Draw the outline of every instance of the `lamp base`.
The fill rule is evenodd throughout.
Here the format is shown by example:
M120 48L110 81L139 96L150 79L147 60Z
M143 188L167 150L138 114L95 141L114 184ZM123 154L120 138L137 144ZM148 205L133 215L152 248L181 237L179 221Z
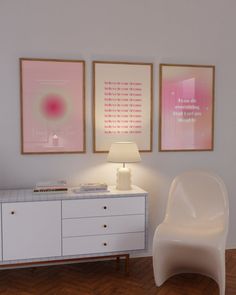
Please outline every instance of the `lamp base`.
M131 171L130 169L125 167L122 167L117 169L117 174L116 189L119 190L131 190Z

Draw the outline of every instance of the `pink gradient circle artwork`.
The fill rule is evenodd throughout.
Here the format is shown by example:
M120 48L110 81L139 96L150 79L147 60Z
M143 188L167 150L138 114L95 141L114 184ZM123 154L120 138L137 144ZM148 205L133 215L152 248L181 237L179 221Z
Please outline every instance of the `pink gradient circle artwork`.
M60 95L56 94L46 94L48 95L44 96L42 101L41 108L43 114L46 118L51 119L59 119L64 116L66 111L66 107L65 100Z

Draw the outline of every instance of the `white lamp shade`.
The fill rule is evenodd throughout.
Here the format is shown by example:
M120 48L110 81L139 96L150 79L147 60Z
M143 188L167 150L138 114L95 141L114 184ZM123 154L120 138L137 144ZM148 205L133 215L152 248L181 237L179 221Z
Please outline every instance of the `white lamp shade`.
M132 142L114 142L116 143L112 143L111 145L107 159L108 162L121 163L130 163L137 162L141 161L141 159L138 148L136 143Z

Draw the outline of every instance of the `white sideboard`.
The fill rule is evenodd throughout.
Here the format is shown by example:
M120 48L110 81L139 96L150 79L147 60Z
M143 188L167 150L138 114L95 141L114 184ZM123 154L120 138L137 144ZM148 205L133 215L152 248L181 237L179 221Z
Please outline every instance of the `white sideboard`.
M0 197L1 215L0 222L1 239L0 246L0 268L8 266L18 266L21 264L46 263L74 259L107 256L116 256L124 254L128 255L134 251L146 250L147 244L147 192L133 185L133 189L128 191L119 191L110 186L108 192L80 193L74 193L72 189L65 193L41 194L34 194L31 190L0 190Z

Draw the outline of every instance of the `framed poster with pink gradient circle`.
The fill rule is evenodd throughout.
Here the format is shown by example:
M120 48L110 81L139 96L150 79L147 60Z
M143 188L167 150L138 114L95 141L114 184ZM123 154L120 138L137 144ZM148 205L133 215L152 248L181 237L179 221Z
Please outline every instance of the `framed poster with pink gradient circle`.
M85 153L85 80L85 62L80 60L34 59L24 58L20 58L20 86L21 108L21 154L28 154L75 153Z
M160 103L159 108L160 112L159 137L159 151L208 151L213 150L214 111L214 83L215 67L211 65L188 65L166 64L160 64Z

